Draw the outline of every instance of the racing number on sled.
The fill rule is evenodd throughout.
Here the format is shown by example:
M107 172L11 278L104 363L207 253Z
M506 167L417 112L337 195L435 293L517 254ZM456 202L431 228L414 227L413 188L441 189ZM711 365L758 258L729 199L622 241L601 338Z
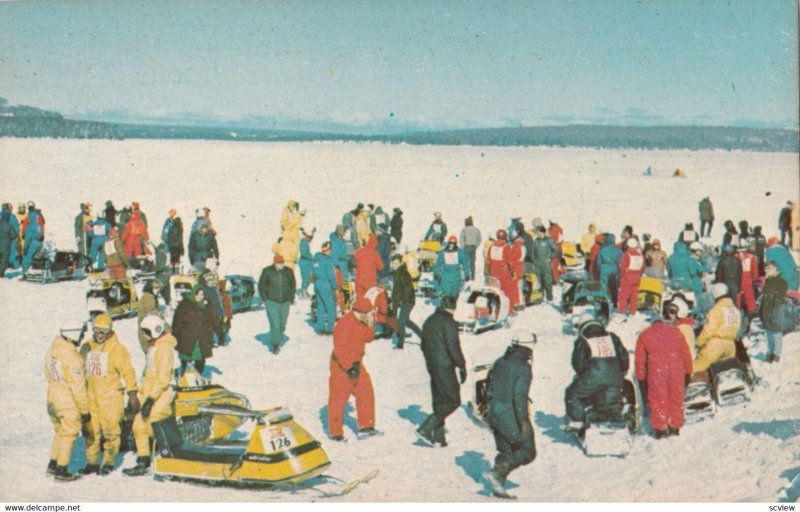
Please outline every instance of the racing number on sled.
M262 443L265 449L274 452L285 450L293 447L297 445L297 442L293 432L289 427L271 426L262 430Z

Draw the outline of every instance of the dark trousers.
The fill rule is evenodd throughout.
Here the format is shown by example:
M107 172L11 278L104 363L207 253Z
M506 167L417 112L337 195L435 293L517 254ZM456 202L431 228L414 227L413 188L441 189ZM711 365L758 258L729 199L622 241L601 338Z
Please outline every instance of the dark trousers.
M433 412L438 421L438 426L443 426L446 418L456 410L457 410L461 403L460 392L460 386L456 374L456 369L450 365L445 367L441 367L427 368L431 378L431 388Z
M599 385L593 382L582 379L575 379L567 388L565 392L565 408L569 418L576 421L583 421L585 417L585 409L591 405L596 418L611 419L618 417L622 410L622 387Z
M397 337L398 339L396 347L403 348L404 344L406 327L409 327L418 337L422 338L422 331L410 318L410 313L414 306L412 303L401 303L397 313Z
M792 233L791 228L781 228L781 236L780 243L786 247L792 247L793 242L792 237ZM785 243L785 238L787 238L788 236L788 243L789 244Z
M533 461L536 457L535 438L532 427L529 429L530 435L526 436L524 440L515 440L515 442L508 440L497 431L493 430L495 442L498 453L495 459L494 470L498 477L504 482L508 474L515 469L521 466L526 465Z
M464 247L464 253L467 257L469 261L468 266L470 274L464 278L468 281L475 279L476 273L475 275L476 253L477 247L475 246L469 245Z
M711 236L711 232L713 225L713 220L701 220L701 225L700 234L701 238L703 236L709 237ZM707 227L708 225L707 233L705 230L706 225Z

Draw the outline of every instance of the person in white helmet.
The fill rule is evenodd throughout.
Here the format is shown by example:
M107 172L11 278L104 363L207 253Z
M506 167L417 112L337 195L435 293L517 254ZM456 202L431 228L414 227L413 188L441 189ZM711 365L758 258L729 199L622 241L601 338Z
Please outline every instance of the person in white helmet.
M741 316L739 311L733 303L727 286L723 283L715 283L711 288L711 293L716 303L708 313L703 329L695 342L698 349L697 355L693 363L693 369L694 373L706 371L713 364L719 361L730 359L736 357L736 351L734 341L739 331L741 322Z
M495 361L492 367L488 394L490 397L488 405L487 420L493 433L498 452L492 469L483 473L494 495L505 498L512 497L503 489L508 473L519 467L528 464L536 458L535 439L529 409L529 395L532 378L532 369L533 347L536 341L535 333L527 331L517 331L504 355Z

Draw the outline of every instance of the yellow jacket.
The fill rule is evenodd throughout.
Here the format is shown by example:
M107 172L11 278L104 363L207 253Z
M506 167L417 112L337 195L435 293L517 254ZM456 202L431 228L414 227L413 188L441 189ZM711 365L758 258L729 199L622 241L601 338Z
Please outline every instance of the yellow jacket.
M137 391L137 385L135 373L130 360L130 356L127 350L118 340L116 333L112 332L108 339L102 344L96 343L93 339L84 344L81 348L81 354L85 362L85 370L89 394L95 398L124 392ZM123 386L121 380L125 382Z
M723 298L709 311L704 328L696 340L696 345L698 350L693 369L695 372L707 370L711 365L719 361L734 358L736 354L734 341L739 331L741 320L740 314L730 298Z
M174 366L174 350L177 344L176 338L171 334L165 333L152 344L147 351L146 366L142 383L140 393L144 399L151 398L155 401L166 391L171 391L171 384Z
M685 324L679 324L677 327L681 332L686 340L692 359L696 356L695 342L695 336L694 331L691 325Z
M284 239L293 243L299 244L300 240L300 233L303 216L297 211L292 212L290 206L287 206L282 213L280 223L282 231L282 236ZM290 201L290 205L294 202Z
M76 409L82 414L89 413L89 405L83 361L76 348L72 342L60 336L56 336L46 354L44 365L44 371L48 386L48 403L58 410L69 409Z
M279 242L275 242L272 247L273 254L282 256L287 267L294 269L299 255L299 246L290 242L285 237Z
M596 238L597 232L596 225L593 221L589 226L589 231L582 236L580 244L581 249L585 255L589 255L593 246L596 242Z
M361 247L365 246L367 242L373 234L370 227L369 216L369 212L364 209L357 217L355 221L356 230Z

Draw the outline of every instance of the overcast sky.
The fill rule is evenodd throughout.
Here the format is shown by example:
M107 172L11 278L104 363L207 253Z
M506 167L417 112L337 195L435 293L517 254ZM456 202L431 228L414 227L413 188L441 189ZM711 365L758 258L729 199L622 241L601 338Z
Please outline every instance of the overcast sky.
M28 104L74 116L109 112L137 117L177 117L189 115L229 119L260 115L277 119L362 124L397 123L429 127L515 126L585 122L612 124L690 124L792 127L798 126L798 60L797 3L793 0L641 0L544 0L487 2L436 0L402 1L172 1L164 2L37 1L0 3L0 95L15 104Z

